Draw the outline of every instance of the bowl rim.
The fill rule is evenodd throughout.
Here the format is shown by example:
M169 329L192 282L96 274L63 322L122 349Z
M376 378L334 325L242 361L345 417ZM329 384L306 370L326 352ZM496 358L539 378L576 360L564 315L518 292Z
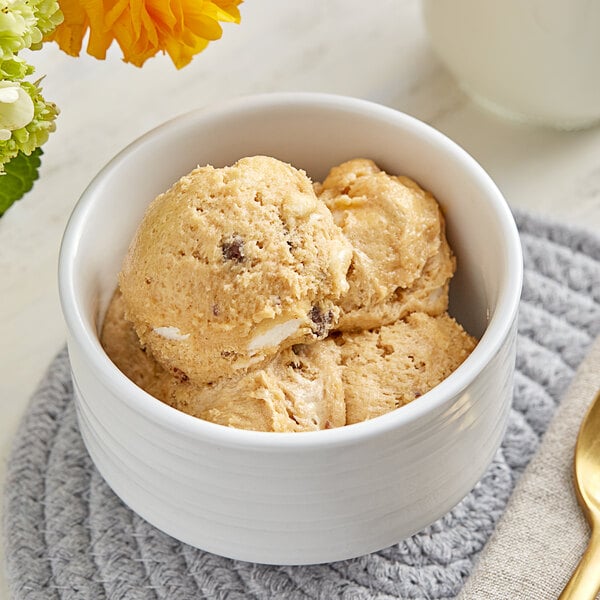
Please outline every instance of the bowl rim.
M461 147L438 130L414 117L390 107L367 100L342 95L313 92L274 92L241 96L213 105L208 105L177 116L148 131L121 150L95 176L77 201L64 231L59 254L58 273L60 303L68 331L83 353L85 360L111 392L128 404L131 409L163 427L179 434L226 446L268 450L275 449L315 449L356 443L409 426L459 396L500 350L514 326L520 301L523 273L523 260L519 234L510 208L496 185L478 162ZM265 432L236 429L202 420L172 408L144 391L127 378L112 362L105 353L96 334L88 328L79 296L75 275L79 246L88 215L100 194L103 183L121 163L129 158L140 146L154 142L167 132L193 123L242 112L263 111L276 107L326 108L354 112L371 118L385 119L402 128L426 137L429 142L441 147L443 152L452 154L487 197L506 242L504 284L500 291L497 304L485 330L473 352L449 377L426 393L401 408L369 420L328 430L301 432Z

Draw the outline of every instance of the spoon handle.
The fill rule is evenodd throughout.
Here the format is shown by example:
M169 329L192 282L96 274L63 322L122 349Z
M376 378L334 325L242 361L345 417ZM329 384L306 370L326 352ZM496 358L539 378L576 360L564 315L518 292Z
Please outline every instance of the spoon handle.
M592 531L591 537L588 545L577 567L560 596L558 600L594 600L600 590L600 529L596 526Z

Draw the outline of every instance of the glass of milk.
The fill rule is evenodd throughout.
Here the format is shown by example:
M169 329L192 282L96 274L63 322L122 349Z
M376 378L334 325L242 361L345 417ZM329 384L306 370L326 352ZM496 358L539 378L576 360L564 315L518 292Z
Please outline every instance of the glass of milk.
M567 129L583 128L600 121L600 0L423 0L424 20L434 49L468 94L481 104L499 113L525 121Z

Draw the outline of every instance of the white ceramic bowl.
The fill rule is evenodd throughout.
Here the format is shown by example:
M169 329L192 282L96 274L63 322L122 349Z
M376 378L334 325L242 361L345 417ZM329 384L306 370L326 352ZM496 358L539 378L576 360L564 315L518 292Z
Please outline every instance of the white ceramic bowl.
M430 524L454 506L480 479L502 439L511 398L515 354L516 318L521 286L522 262L518 234L509 209L494 183L469 155L439 132L405 114L362 100L319 94L272 94L244 98L182 116L146 134L114 158L91 183L74 210L64 235L59 268L61 301L69 333L68 343L81 433L94 463L113 490L127 505L158 528L187 543L218 554L242 560L278 564L306 564L345 559L386 547ZM446 213L449 238L458 258L458 271L451 287L451 311L480 341L471 356L443 383L403 408L373 420L333 430L302 433L270 433L235 430L187 416L150 397L119 372L105 354L98 340L98 327L113 289L124 253L149 201L198 164L226 165L254 153L271 155L306 170L315 181L321 179L332 165L354 157L370 157L388 172L408 175L435 194Z

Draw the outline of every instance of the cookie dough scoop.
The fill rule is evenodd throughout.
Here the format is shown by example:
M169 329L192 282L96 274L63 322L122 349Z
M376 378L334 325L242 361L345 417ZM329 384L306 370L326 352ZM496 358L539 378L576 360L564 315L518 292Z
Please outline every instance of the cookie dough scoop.
M344 331L369 329L392 323L416 310L439 315L447 308L448 283L455 269L454 257L446 241L443 216L435 198L407 177L388 175L371 160L358 158L348 161L332 168L324 182L315 186L320 198L330 209L336 222L341 228L353 247L353 256L348 276L349 290L340 303L341 315L337 328Z
M154 358L148 349L142 347L132 326L125 318L122 294L117 290L110 303L102 327L101 342L108 355L117 367L138 386L161 401L187 414L222 425L249 430L279 432L311 431L342 426L346 424L346 410L342 380L340 349L331 338L308 345L295 345L282 350L262 368L257 368L232 378L224 378L212 385L196 385L182 375L165 370Z
M212 383L224 377L230 377L262 364L280 350L298 343L307 344L326 337L339 317L338 300L349 288L346 277L353 249L336 225L328 208L317 199L310 180L304 172L273 158L257 156L242 159L232 166L222 168L200 167L185 176L151 203L129 248L119 278L127 318L133 325L142 345L147 346L163 367L198 384Z

